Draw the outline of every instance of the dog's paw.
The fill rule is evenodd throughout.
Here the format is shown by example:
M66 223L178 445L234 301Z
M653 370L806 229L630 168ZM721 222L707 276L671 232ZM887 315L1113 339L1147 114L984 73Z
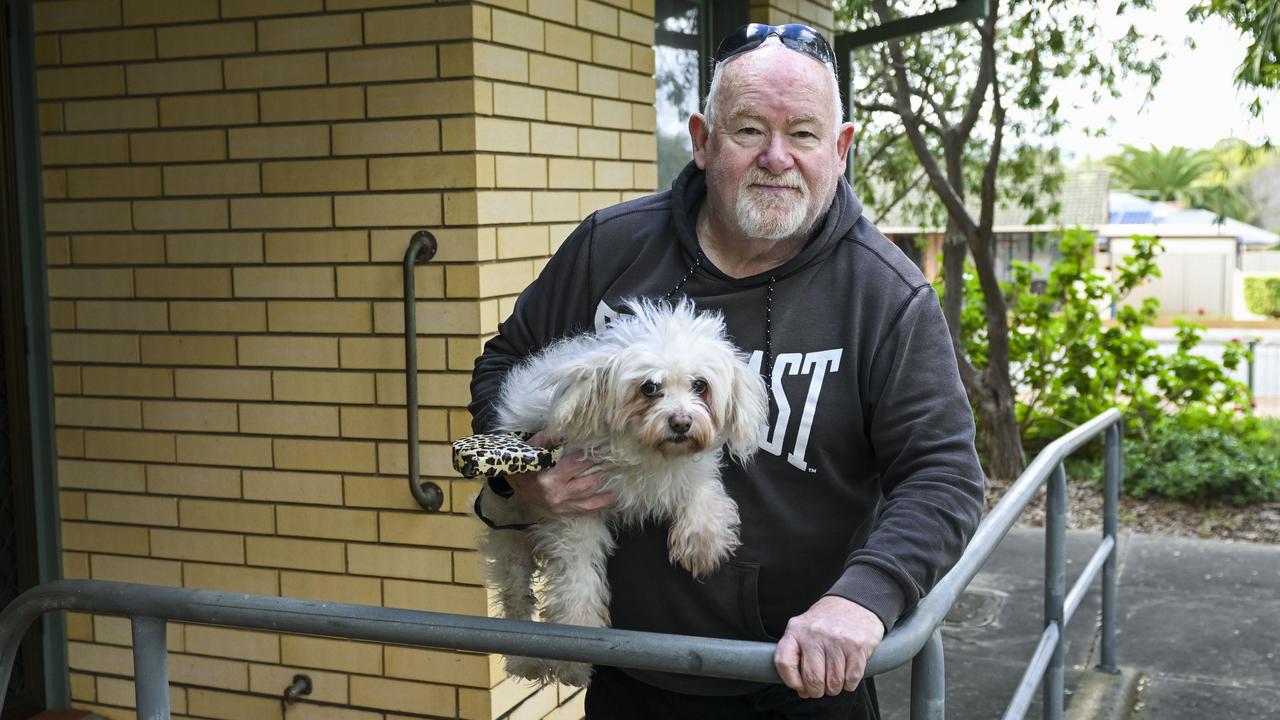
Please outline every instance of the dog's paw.
M507 656L505 662L506 671L510 675L545 684L551 679L552 669L552 662L544 659L519 656Z
M696 532L680 533L673 530L669 537L669 554L670 560L689 572L696 579L701 579L715 572L730 556L740 543L733 534L700 533Z
M550 661L550 674L552 679L558 680L562 684L583 687L589 686L592 671L591 664L560 661Z

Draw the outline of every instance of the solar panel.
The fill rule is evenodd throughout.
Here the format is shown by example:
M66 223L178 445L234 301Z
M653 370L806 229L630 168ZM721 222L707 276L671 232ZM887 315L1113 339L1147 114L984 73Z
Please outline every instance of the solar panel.
M1153 220L1153 213L1149 210L1141 210L1139 211L1126 211L1117 213L1115 212L1111 213L1112 222L1119 224L1150 224Z

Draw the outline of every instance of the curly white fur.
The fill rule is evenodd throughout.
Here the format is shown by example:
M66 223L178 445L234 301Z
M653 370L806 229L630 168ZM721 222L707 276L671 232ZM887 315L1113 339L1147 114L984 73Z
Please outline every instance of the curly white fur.
M603 491L617 495L617 504L596 517L564 517L522 504L518 495L507 502L486 494L481 503L508 518L534 519L530 531L489 530L481 542L490 580L503 618L532 619L537 604L532 588L535 574L543 579L541 616L544 621L600 627L609 625L606 563L614 548L614 528L651 519L670 522L668 545L671 560L700 578L716 570L738 546L739 513L719 477L723 450L744 463L756 451L768 408L764 381L747 367L746 358L727 340L723 321L718 314L698 314L690 301L671 306L639 300L628 304L633 314L621 316L600 332L560 340L512 370L504 383L499 402L499 431L543 431L565 439L564 456L584 452L604 474ZM509 656L507 671L524 678L578 685L589 684L589 665Z

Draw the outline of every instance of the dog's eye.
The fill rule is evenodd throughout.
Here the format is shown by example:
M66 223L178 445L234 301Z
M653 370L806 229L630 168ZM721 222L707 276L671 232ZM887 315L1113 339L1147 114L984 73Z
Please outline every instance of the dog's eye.
M656 383L652 381L646 381L639 387L642 394L650 398L659 396L660 391L660 386Z
M692 391L698 395L703 395L707 389L707 384L705 380L698 378L692 382Z

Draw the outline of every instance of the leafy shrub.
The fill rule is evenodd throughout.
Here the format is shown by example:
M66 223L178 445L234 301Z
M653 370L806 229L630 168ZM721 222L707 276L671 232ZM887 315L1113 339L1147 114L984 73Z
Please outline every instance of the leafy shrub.
M1162 248L1154 237L1134 236L1134 254L1117 260L1115 279L1095 270L1095 235L1080 229L1066 230L1059 244L1061 256L1052 266L1042 291L1034 287L1039 268L1027 263L1013 262L1010 281L1002 284L1009 307L1009 353L1011 377L1017 392L1017 418L1028 455L1112 406L1125 413L1127 426L1140 437L1167 416L1197 409L1226 422L1248 413L1250 405L1246 387L1230 377L1230 371L1249 355L1240 343L1227 343L1221 364L1196 353L1204 328L1177 320L1177 346L1171 354L1159 354L1157 343L1142 336L1144 328L1154 323L1160 304L1152 297L1135 307L1120 304L1136 288L1159 273L1155 258ZM981 367L987 355L986 310L975 273L966 273L961 339L969 356ZM1115 307L1115 322L1104 322L1104 314Z
M1272 277L1246 277L1245 282L1245 296L1246 306L1250 312L1260 315L1280 318L1280 276Z
M1012 378L1017 392L1017 417L1028 457L1044 445L1109 408L1116 407L1125 415L1126 492L1136 496L1155 495L1185 501L1242 504L1280 498L1280 423L1253 417L1247 389L1229 373L1250 355L1242 344L1226 343L1221 363L1196 353L1204 328L1177 320L1177 347L1161 355L1155 342L1144 337L1142 329L1154 323L1160 306L1152 297L1135 306L1121 305L1127 295L1160 272L1154 259L1161 249L1155 238L1134 236L1134 254L1117 260L1114 280L1094 269L1095 236L1083 230L1066 230L1059 244L1061 258L1054 263L1042 288L1036 287L1037 267L1014 262L1010 282L1002 284L1009 306L1009 352ZM966 272L960 340L981 367L989 349L984 306L974 273ZM1101 479L1101 443L1093 443L1070 461L1074 472ZM1103 321L1113 307L1114 321Z
M1197 410L1161 419L1152 425L1145 437L1125 436L1125 474L1124 491L1136 497L1155 495L1177 500L1201 503L1222 502L1238 505L1280 499L1280 423L1265 423L1255 418L1240 419L1228 424Z

